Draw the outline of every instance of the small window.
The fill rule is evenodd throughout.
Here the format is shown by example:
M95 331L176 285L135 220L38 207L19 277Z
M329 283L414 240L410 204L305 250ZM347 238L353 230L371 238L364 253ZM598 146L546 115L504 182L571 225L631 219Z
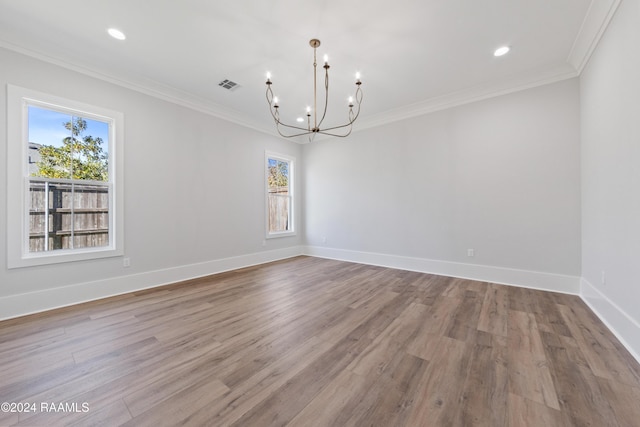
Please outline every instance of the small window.
M122 114L24 89L10 86L8 119L9 131L9 252L9 268L118 255L122 254L121 215L120 191L121 181L115 179L121 172L115 154L122 138Z
M266 197L267 201L266 205L267 215L267 237L277 237L295 234L294 221L294 159L286 156L267 153L266 158L266 174L267 192Z

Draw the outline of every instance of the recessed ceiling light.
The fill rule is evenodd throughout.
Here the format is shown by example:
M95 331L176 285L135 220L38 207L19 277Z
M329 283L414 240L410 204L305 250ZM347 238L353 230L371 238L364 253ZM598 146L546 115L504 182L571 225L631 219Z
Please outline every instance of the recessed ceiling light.
M506 54L510 51L510 47L506 46L503 46L495 50L494 55L495 56L497 57L502 56Z
M109 28L108 30L108 34L112 37L118 40L125 40L126 38L125 34L121 31L117 29L113 28Z
M296 119L298 123L299 121L300 123L304 121L305 120L301 117L299 117Z

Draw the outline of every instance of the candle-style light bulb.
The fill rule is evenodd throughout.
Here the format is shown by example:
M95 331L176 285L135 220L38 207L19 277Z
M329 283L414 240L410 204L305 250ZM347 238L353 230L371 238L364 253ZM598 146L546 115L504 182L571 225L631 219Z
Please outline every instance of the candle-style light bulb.
M308 107L307 105L306 110L307 115L309 115L311 111L311 107L309 105Z
M348 99L349 107L353 107L354 103L353 105L353 97L351 96L350 95Z
M276 95L273 99L273 102L274 106L278 107L277 106L278 102L278 98Z
M324 57L324 64L327 65L328 63L328 55L325 54Z
M356 83L360 83L360 76L361 78L360 72L356 72L355 76L356 80Z

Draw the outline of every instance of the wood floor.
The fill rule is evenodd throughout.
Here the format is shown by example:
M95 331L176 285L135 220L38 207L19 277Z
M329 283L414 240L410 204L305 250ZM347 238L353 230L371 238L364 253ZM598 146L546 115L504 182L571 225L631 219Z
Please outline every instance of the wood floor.
M24 412L0 412L0 425L219 426L597 426L640 426L640 366L578 297L315 258L300 257L12 320L0 322L0 402L14 403L13 409Z

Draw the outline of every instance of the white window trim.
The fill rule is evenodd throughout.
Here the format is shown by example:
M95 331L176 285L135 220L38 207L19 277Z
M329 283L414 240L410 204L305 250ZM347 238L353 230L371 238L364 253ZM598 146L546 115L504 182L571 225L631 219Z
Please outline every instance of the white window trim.
M124 255L123 218L123 160L124 118L123 113L12 85L7 85L7 237L7 268L16 268L119 256ZM26 196L26 186L28 186L28 168L25 160L28 155L28 105L44 107L110 123L109 148L109 173L111 189L110 198L110 244L104 247L61 250L46 252L29 252L28 243L29 225L25 214L29 208Z
M296 211L295 206L296 202L295 185L295 170L296 166L294 157L269 151L265 151L264 170L264 183L265 211L264 215L265 221L265 237L268 239L292 236L297 235L297 230L295 216ZM290 167L289 172L290 181L289 182L289 190L291 198L290 212L291 226L289 231L277 232L269 232L269 208L268 191L269 187L268 182L268 174L269 176L268 163L269 158L289 162Z

